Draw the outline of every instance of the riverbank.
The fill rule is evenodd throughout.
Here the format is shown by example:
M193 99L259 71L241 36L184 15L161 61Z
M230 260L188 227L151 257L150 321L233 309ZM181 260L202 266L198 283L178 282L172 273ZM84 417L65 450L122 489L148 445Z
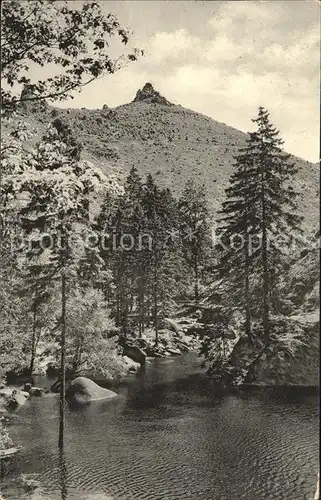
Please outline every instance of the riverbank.
M139 335L131 330L125 334L117 330L108 340L110 344L109 363L97 357L95 364L86 362L86 358L84 355L84 362L77 366L76 375L104 377L108 379L122 379L130 373L137 372L144 363L147 358L175 356L200 348L199 330L205 325L198 324L195 318L182 317L177 319L165 318L156 333L154 328L147 328ZM60 349L58 341L47 341L39 342L33 371L33 375L43 375L47 374L58 375L60 368ZM72 366L67 363L66 370L67 374L72 372ZM16 374L12 373L10 379L15 380Z
M147 329L140 337L129 335L115 342L115 353L112 361L113 367L108 375L101 373L99 366L89 370L84 366L78 375L84 375L99 381L108 386L115 386L131 374L137 374L145 364L151 363L153 359L175 357L199 349L200 341L197 332L197 323L195 319L182 318L177 320L171 319L165 319L163 326L158 332L157 344L155 340L155 330ZM0 449L6 449L10 446L4 440L8 433L4 422L11 416L9 409L19 408L23 405L29 396L28 392L24 391L24 383L30 381L26 370L26 375L10 373L10 383L2 385L0 389L0 414L3 418L0 431L4 438L0 440ZM58 344L39 343L33 379L41 378L49 374L54 378L46 387L42 387L37 395L41 396L43 392L50 392L52 384L59 375L59 348ZM70 373L67 366L68 379L70 379Z

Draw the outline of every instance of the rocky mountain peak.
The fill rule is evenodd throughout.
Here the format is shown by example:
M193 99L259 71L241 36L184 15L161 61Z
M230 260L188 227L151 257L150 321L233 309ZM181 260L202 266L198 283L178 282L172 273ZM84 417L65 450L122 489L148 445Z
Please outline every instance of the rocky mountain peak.
M136 96L133 102L157 103L159 104L166 105L173 105L170 102L157 91L156 91L151 83L147 82L142 89L139 89L136 94Z

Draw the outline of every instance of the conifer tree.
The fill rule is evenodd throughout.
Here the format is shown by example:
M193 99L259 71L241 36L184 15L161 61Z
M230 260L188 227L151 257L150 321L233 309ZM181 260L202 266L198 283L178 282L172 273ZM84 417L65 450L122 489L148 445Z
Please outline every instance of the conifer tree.
M133 247L127 254L129 262L129 270L131 277L131 310L133 310L133 297L137 299L136 309L138 313L138 325L139 335L140 337L144 329L145 314L146 274L146 243L149 243L143 239L149 238L149 234L144 234L144 220L143 197L143 183L135 167L133 167L127 179L125 189L127 204L127 214L126 216L127 230L131 236Z
M194 288L194 300L199 300L199 286L200 272L209 248L209 214L207 204L205 186L196 187L191 179L187 183L179 201L179 212L180 230L182 241L183 254L186 261L193 272Z
M151 245L148 249L144 261L147 265L148 272L149 292L147 300L147 308L148 312L152 310L153 323L155 330L155 345L158 345L158 332L160 319L165 316L168 311L168 306L175 292L170 285L172 278L175 274L177 267L177 262L174 258L176 248L172 239L173 231L178 230L175 216L176 212L176 204L170 189L159 189L150 173L147 177L144 187L143 204L145 216L145 223L144 227L146 231L151 237Z
M122 256L123 266L125 268L126 282L123 295L124 303L124 321L127 328L128 326L128 318L129 314L133 315L138 307L138 315L139 333L142 329L140 315L141 317L142 302L144 294L143 283L144 268L140 253L140 247L139 243L142 232L143 215L142 198L142 182L136 168L133 167L128 176L124 188L125 192L122 198L122 227L120 251ZM138 303L136 307L136 300Z
M251 259L249 253L249 238L256 217L255 205L253 206L254 195L253 180L255 181L255 171L251 160L249 160L247 148L241 148L236 158L235 170L230 178L229 185L225 192L227 199L222 205L220 224L218 235L221 243L219 263L219 276L228 279L229 286L225 288L225 302L229 302L232 309L236 307L240 308L244 311L245 321L245 332L249 340L252 340L252 320L250 276L251 272Z
M111 308L114 306L114 296L115 286L116 286L114 277L115 253L117 250L116 242L115 219L121 199L107 190L103 199L100 209L93 226L99 235L99 253L103 261L103 265L100 283L99 286L104 294L105 300ZM122 195L121 191L119 194Z
M113 280L115 292L115 302L114 307L117 326L122 327L125 336L129 327L128 320L129 315L135 309L139 283L141 267L138 250L141 227L143 222L142 205L142 184L136 168L133 167L126 180L122 195L117 199L113 199L108 193L97 220L97 226L100 232L105 234L104 248L101 253L106 265L110 267L113 274Z
M224 233L222 241L229 242L222 264L236 279L241 276L246 312L246 332L250 335L251 310L255 310L261 317L264 342L269 343L271 324L270 320L273 310L272 291L283 268L284 254L288 250L279 244L280 237L286 244L290 242L291 236L299 231L301 219L296 213L296 201L298 194L293 187L293 178L297 171L291 157L283 151L283 142L274 126L270 123L268 111L260 106L257 118L252 121L256 124L256 130L248 134L247 143L236 159L236 170L231 178L229 187L226 192L227 198L222 210L223 216L222 228ZM231 243L232 237L238 237L240 244L238 250ZM251 279L255 290L255 297L250 297Z

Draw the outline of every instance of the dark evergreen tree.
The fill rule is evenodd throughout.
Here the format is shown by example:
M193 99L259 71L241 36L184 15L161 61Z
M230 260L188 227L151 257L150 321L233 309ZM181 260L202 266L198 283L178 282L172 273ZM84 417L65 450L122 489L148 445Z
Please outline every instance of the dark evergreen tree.
M196 187L190 179L186 184L185 188L179 200L179 211L180 233L182 240L182 245L183 255L188 265L191 269L193 273L194 287L194 300L199 300L199 286L200 274L203 268L206 258L209 254L210 238L209 213L206 195L205 186Z
M142 324L144 293L144 271L145 267L142 258L140 243L143 225L143 209L142 204L143 188L141 179L135 167L133 167L128 175L125 186L125 193L122 208L123 213L122 218L122 231L120 244L120 248L123 258L123 264L126 268L126 288L124 291L124 315L125 325L128 326L128 318L131 317L130 322L133 328L138 322L139 334L141 334L143 328Z
M222 229L224 234L220 241L228 245L221 263L226 272L232 275L235 281L242 284L237 288L243 290L247 334L251 337L251 311L262 318L261 324L265 343L269 343L270 333L270 316L273 311L275 285L284 265L284 255L287 251L292 236L300 230L301 218L295 213L297 194L293 187L293 180L296 170L290 156L283 151L283 143L276 128L270 123L269 113L260 106L257 118L253 120L257 127L256 131L249 133L246 146L236 158L236 170L231 178L230 185L226 192L227 200L223 205ZM255 295L251 297L251 279ZM280 245L280 238L285 245Z
M152 177L149 173L144 186L143 201L143 205L145 217L144 230L150 237L145 253L144 261L146 265L146 274L148 278L148 288L146 308L148 316L151 315L155 331L155 344L158 345L158 338L159 322L168 312L170 304L176 292L171 285L173 277L176 275L177 267L177 262L174 257L177 250L173 240L173 231L177 230L177 223L175 215L177 207L170 189L160 190Z
M236 307L243 309L245 318L244 328L248 339L252 340L251 322L252 314L251 301L252 303L250 280L252 259L249 254L249 237L253 228L257 226L256 206L252 203L255 198L255 177L256 173L252 160L248 157L248 148L241 148L236 158L235 170L230 178L229 186L226 190L226 200L222 205L220 225L216 235L219 243L217 247L220 256L218 261L219 271L219 277L228 279L229 286L224 289L224 301L229 303L232 310Z

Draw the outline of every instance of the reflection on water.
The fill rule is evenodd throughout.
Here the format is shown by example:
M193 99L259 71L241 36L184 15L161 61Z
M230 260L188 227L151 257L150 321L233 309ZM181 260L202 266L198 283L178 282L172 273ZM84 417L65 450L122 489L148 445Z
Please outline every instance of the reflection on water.
M66 500L68 496L67 485L67 470L66 461L65 457L64 450L60 448L58 454L59 452L59 477L60 481L61 497L62 500Z
M79 409L71 408L66 412L65 443L64 453L59 454L57 443L58 417L58 398L55 394L32 400L19 412L20 422L11 427L11 433L16 442L25 448L14 465L13 473L35 474L42 485L37 498L72 500L172 500L181 499L204 500L301 500L313 498L318 467L318 433L317 396L305 390L291 389L259 389L229 393L217 390L211 381L202 374L195 356L188 355L170 359L159 359L147 366L146 373L132 379L117 388L119 398L97 402ZM15 498L8 493L5 498Z

